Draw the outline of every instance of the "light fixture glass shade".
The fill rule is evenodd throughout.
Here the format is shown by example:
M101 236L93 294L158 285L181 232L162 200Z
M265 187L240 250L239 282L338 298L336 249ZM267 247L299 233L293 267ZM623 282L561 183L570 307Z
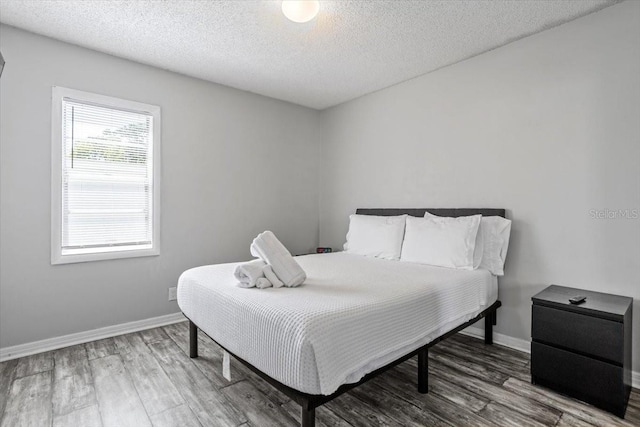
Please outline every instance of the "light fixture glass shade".
M317 14L319 10L319 0L282 0L282 13L290 20L297 23L303 23L312 20Z

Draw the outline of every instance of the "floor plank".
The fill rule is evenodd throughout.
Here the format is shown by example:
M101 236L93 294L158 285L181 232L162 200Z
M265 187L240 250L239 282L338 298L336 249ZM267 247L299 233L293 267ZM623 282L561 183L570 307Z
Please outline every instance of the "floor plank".
M19 360L15 359L0 363L0 419L4 411L12 383L14 380L16 372L16 368Z
M147 343L152 343L163 340L169 338L167 334L160 328L151 329L140 331L139 333L143 339Z
M638 408L640 408L640 390L634 389L632 389L630 394L629 403L629 404Z
M262 393L251 383L245 380L235 383L223 388L222 391L231 402L242 402L243 410L248 422L253 425L266 427L271 426L275 427L280 426L296 426L297 424L282 407L272 402L267 396Z
M564 413L555 427L593 427L593 425L579 419L567 413Z
M510 377L508 375L491 369L484 365L480 365L453 355L441 352L429 352L430 361L436 361L444 365L454 368L463 373L477 378L485 382L500 385Z
M162 327L163 331L172 339L185 354L189 355L189 337L188 324L189 323L185 322L178 323L169 325Z
M579 401L559 394L539 386L513 378L511 378L502 386L507 390L511 391L529 400L539 402L580 419L595 426L605 427L610 426L630 427L631 424L611 414Z
M131 351L131 347L126 335L118 335L120 336L113 337L113 342L115 347L115 351L119 354L125 354L130 352Z
M13 381L2 420L0 424L1 427L34 427L49 426L52 418L51 401L52 375L52 371L46 371L24 377L17 378Z
M54 369L54 378L61 378L74 375L76 373L77 365L82 365L89 359L84 344L78 345L67 347L53 351Z
M351 394L363 402L368 406L377 408L383 414L391 419L399 425L406 426L451 426L452 424L431 411L425 411L412 403L400 398L393 393L390 393L370 383L366 383L352 390ZM419 394L414 388L413 393Z
M149 353L152 351L145 346L144 350L138 350L120 355L144 406L148 415L154 415L183 404L185 401L155 358Z
M61 415L76 411L85 407L97 404L93 380L86 351L84 345L79 345L56 350L53 354L55 364L52 402L54 415Z
M118 353L114 338L108 338L86 343L85 346L87 351L88 359L92 360L105 357L111 355L117 354Z
M489 357L485 354L475 351L467 346L454 341L446 346L435 346L429 351L451 356L470 362L475 365L485 366L488 371L498 372L502 373L508 377L514 377L526 381L531 381L530 369L523 364L519 363L514 363L507 359L503 358Z
M434 415L454 426L462 425L470 427L474 426L481 427L495 425L474 413L486 407L488 401L477 400L482 404L477 406L467 405L468 400L462 400L462 404L456 403L443 397L436 392L438 386L434 386L434 380L442 382L432 375L429 380L429 394L423 394L417 393L414 383L414 378L407 378L407 374L403 371L399 369L395 369L374 380L370 384L385 393L393 394L414 405L423 411Z
M446 381L455 383L480 396L484 396L495 402L509 402L509 408L513 408L523 415L531 420L544 425L555 425L562 414L559 410L553 408L536 401L525 398L511 391L487 381L483 381L476 377L470 375L466 376L459 375L463 370L459 371L452 367L431 359L429 360L430 366L434 368L433 374L438 376ZM487 412L486 407L482 410L491 414L495 413L495 405ZM492 416L488 418L492 421L496 418Z
M487 356L492 359L494 358L506 361L513 364L518 364L527 367L529 363L529 354L497 344L487 345L480 339L461 334L456 334L440 344L434 347L435 348L442 346L446 347L455 346L465 347L470 352Z
M464 409L477 413L489 403L489 399L470 392L458 385L445 381L434 375L429 375L429 393L434 394ZM397 391L408 390L413 393L416 389L417 367L407 363L404 363L390 371L389 376L385 375L373 380L381 385L385 385ZM414 387L407 387L408 383Z
M316 427L349 427L351 425L325 406L322 406L316 409ZM301 406L292 400L290 400L280 406L288 413L290 417L294 419L298 426L301 420Z
M91 405L63 415L56 415L53 419L53 427L102 427L102 424L99 410L97 405Z
M32 375L38 373L53 370L53 356L51 351L37 354L24 357L18 360L18 364L16 368L15 377L19 378Z
M153 427L201 427L201 424L191 410L188 405L184 404L151 416Z
M244 378L249 382L257 389L262 393L268 397L272 402L279 406L284 404L292 400L283 393L276 389L264 380L256 375L251 373L246 373L248 374L243 374ZM236 373L238 370L236 368Z
M124 426L138 427L151 426L148 416L128 373L125 368L119 355L111 355L91 360L90 364L95 384L95 388L102 421L106 427L115 426L126 427Z
M247 379L247 369L242 366L241 363L232 358L231 363L231 382L224 378L222 374L222 349L216 345L207 337L201 332L199 332L199 357L191 360L198 368L216 387L220 388L225 387L233 383ZM186 322L165 326L163 329L181 350L185 355L189 355L188 327Z
M423 411L432 413L447 421L452 425L456 426L475 427L495 427L496 425L491 421L475 413L460 407L447 400L442 398L435 394L429 394L424 397L422 404L418 407Z
M151 351L147 344L143 339L141 334L138 332L128 334L123 336L123 337L127 344L126 350L127 349L126 353L132 352L141 353L147 353ZM120 354L125 354L124 352Z
M636 407L637 406L628 405L625 416L625 420L632 424L633 425L640 426L640 408Z
M331 410L350 424L355 427L384 426L394 426L398 425L395 421L379 411L378 408L368 406L354 396L350 393L346 393L325 404L325 406Z
M519 411L514 410L518 406L509 404L510 408L491 401L479 414L479 415L495 424L505 426L534 427L544 427L553 426L557 423L543 423L524 415Z
M149 345L156 359L160 362L168 376L203 425L238 425L247 421L246 417L240 412L221 393L180 349L172 340L164 340ZM243 401L235 401L237 405L242 405Z

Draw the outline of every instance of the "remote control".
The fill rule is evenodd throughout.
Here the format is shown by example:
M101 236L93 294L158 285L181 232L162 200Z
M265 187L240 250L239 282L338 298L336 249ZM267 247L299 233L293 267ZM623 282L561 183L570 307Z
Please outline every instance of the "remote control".
M570 297L569 302L572 304L579 304L585 301L586 301L586 296L575 296L571 298Z

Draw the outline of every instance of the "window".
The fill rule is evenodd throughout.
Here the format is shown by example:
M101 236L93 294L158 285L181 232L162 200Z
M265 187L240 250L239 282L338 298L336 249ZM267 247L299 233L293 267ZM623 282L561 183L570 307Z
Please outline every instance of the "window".
M52 264L58 264L131 257L159 255L160 107L59 87L53 87L52 124Z

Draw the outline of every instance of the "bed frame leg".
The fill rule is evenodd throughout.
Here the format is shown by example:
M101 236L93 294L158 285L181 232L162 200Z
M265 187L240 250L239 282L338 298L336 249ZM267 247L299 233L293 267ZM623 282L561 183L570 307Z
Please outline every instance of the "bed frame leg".
M315 427L315 408L308 399L304 399L301 405L301 427Z
M198 329L196 325L189 319L189 334L190 352L189 354L190 358L198 358L198 339L197 335Z
M428 393L428 347L425 347L418 352L418 392L422 394Z
M496 323L496 311L487 314L485 318L485 344L489 345L493 345L493 327Z

